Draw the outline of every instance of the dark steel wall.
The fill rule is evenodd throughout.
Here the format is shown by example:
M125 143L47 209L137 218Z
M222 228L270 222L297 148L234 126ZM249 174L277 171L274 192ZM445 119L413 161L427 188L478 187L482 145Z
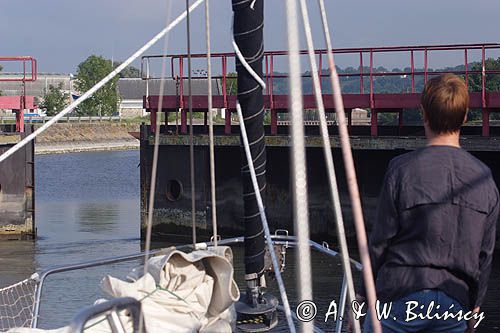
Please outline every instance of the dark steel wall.
M190 217L189 146L161 145L160 151L158 185L155 204L154 231L155 238L177 239L182 241L190 240L191 230ZM243 234L243 213L242 186L240 174L240 154L239 147L231 146L216 146L216 170L217 210L219 233L224 237ZM267 183L266 207L271 230L286 229L293 233L292 208L292 192L290 180L290 164L289 147L267 147ZM330 199L322 147L307 148L307 164L311 235L313 239L335 241L336 235L332 206ZM359 182L366 222L370 226L374 217L379 193L387 165L392 158L408 151L402 150L354 150L354 156ZM195 146L198 230L201 238L209 239L211 235L208 146ZM141 182L142 198L141 202L142 222L146 222L147 202L149 190L152 149L145 136L141 142ZM340 149L333 149L344 217L348 234L355 235ZM490 166L500 185L500 163L499 152L473 152L477 157ZM172 180L178 180L183 185L183 192L178 201L168 200L168 182Z
M34 189L34 143L32 142L0 164L0 239L29 239L34 237L36 232L34 217L35 198ZM0 136L14 138L23 138L33 131L33 126L25 126L25 133L19 134L13 134L16 126L6 125L0 126ZM15 143L0 143L0 154L12 147Z

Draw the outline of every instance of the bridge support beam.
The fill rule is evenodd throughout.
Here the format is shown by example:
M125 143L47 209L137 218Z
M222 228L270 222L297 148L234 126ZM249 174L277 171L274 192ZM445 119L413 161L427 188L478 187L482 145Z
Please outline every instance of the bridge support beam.
M186 134L187 132L187 110L183 108L181 111L181 132L182 134Z
M398 113L398 124L399 122L398 134L401 135L402 133L404 119L403 118L403 110L400 110Z
M482 111L482 136L485 137L489 137L490 133L489 119L490 110L487 108L483 108Z
M150 113L150 122L151 126L150 126L152 134L153 133L155 133L156 129L157 111L155 110L151 110Z
M375 137L378 136L378 113L375 109L371 109L371 136Z
M24 131L24 110L22 109L20 110L15 110L16 118L16 132L23 133Z
M347 115L348 129L349 133L351 132L352 122L352 109L347 109L346 111Z
M227 107L225 110L225 134L231 134L231 112Z
M277 111L275 110L271 110L271 133L272 135L276 135L278 131L278 126Z

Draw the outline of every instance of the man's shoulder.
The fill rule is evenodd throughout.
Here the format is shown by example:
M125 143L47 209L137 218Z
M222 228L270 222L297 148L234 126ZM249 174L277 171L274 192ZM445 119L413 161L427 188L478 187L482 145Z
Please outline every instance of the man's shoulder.
M494 203L498 202L498 190L490 169L487 165L464 149L444 146L433 146L423 148L398 156L391 160L387 173L388 180L395 181L396 184L401 184L418 183L424 180L429 184L443 184L447 186L455 186L461 188L468 188L470 191L455 191L463 194L465 201L471 201L470 197L466 195L472 190L476 194L476 189L482 195L474 195L474 197L482 197L487 202Z
M389 163L388 167L387 172L389 175L393 175L403 170L407 170L408 167L412 165L416 158L419 153L419 149L414 151L410 152L399 155L393 158Z
M392 159L389 164L388 169L388 174L405 173L417 174L422 171L434 168L440 168L448 164L453 164L460 169L465 169L467 173L476 174L489 175L491 178L491 171L489 167L480 160L465 150L460 148L441 146L432 146L418 149L398 156Z

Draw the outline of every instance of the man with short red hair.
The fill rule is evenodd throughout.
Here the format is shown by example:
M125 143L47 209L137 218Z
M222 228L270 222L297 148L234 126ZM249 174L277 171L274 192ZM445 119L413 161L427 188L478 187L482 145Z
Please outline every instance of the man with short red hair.
M470 96L462 79L454 75L447 74L430 79L425 86L421 99L425 131L428 142L426 147L397 157L389 163L379 201L377 217L370 235L370 251L378 298L382 302L392 302L391 316L382 321L383 332L456 332L473 331L474 322L457 318L444 320L440 316L446 312L453 313L479 312L485 297L494 248L497 220L499 212L499 195L490 170L487 166L460 147L459 139L461 127L466 120ZM369 319L364 331L371 331Z

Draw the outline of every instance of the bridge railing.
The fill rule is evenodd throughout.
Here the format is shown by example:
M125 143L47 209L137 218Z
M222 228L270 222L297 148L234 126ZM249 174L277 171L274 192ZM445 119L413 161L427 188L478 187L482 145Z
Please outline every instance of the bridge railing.
M26 82L32 82L37 80L37 61L33 57L27 56L18 56L14 57L0 57L0 64L14 64L21 67L23 69L16 71L20 74L5 73L0 73L0 81L5 82L21 82L22 86L21 90L19 111L18 109L16 113L16 132L24 132L24 111L27 107L26 94ZM1 104L0 108L2 108Z
M500 74L500 68L488 68L487 59L493 55L500 56L500 43L483 43L476 44L432 45L333 49L334 54L339 57L348 56L356 68L350 65L351 71L338 71L342 84L350 80L350 90L344 88L344 101L348 110L358 107L370 109L372 114L372 135L377 135L377 112L400 112L400 126L402 126L402 109L419 108L419 95L423 86L432 76L448 73L453 73L462 76L471 91L471 108L482 108L483 135L489 135L489 112L500 110L500 93L493 95L487 88L489 80L496 80ZM278 72L276 64L285 62L288 53L284 51L266 51L264 55L264 64L263 75L266 83L265 98L265 107L271 112L271 132L276 134L278 122L277 112L286 112L288 108L287 84L288 74ZM170 63L170 78L178 82L177 96L168 96L169 103L163 103L166 112L176 112L181 110L181 132L187 131L186 98L185 85L187 81L187 54L159 55L143 56L142 61L143 80L159 79L151 74L151 60L166 58ZM215 96L213 102L214 107L226 109L226 133L231 133L231 112L235 110L236 92L231 87L236 80L234 72L230 73L228 63L235 64L235 53L213 53L212 58L212 65L217 73L212 77L221 84L220 96ZM315 51L325 98L325 106L329 111L333 110L333 103L327 95L332 94L328 79L329 71L323 67L327 54L327 50L321 49ZM400 87L399 91L384 91L383 87L376 86L380 77L397 77L408 83L408 87ZM382 70L377 64L379 59L388 56L406 60L408 64L404 69ZM430 59L437 60L441 63L446 52L454 54L454 67L447 67L441 71L430 67ZM304 109L315 109L315 103L312 92L304 90ZM147 88L145 99L145 108L152 110L159 104L152 102ZM206 72L202 69L197 69L193 79L206 79ZM302 71L304 80L313 78L308 66L303 66ZM202 99L195 100L197 111L207 107ZM193 54L193 61L206 60L206 54ZM394 94L405 95L403 99L395 100ZM307 50L302 50L301 55L307 55ZM356 82L357 88L353 90L353 81Z
M62 123L82 123L105 122L121 122L123 118L120 116L67 116L62 118L57 122ZM52 116L32 116L26 115L24 119L26 123L44 123L52 119ZM16 121L16 116L4 115L0 115L0 124L10 123Z

